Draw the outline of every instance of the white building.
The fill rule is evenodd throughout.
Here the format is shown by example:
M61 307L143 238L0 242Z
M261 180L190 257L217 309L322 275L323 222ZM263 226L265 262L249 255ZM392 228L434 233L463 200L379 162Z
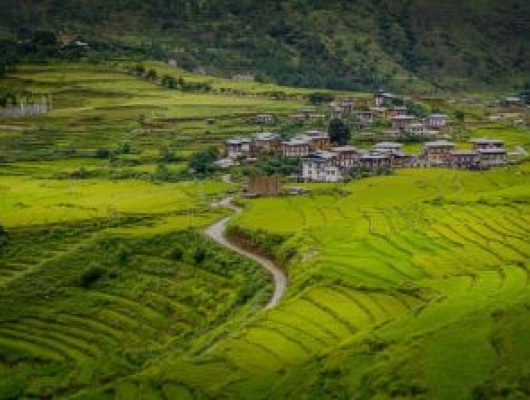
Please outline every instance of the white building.
M343 180L343 177L341 169L337 164L337 154L329 151L317 151L302 159L302 178L307 181L326 182L338 182Z
M427 127L429 128L433 128L437 129L442 128L446 126L448 122L448 118L447 115L443 114L431 114L426 118L425 122Z
M426 128L422 123L411 123L406 129L406 130L409 134L418 136L422 136L425 134Z
M236 159L249 156L251 151L252 140L247 138L234 138L232 139L228 139L225 143L225 148L226 156L232 159Z
M401 152L402 150L403 145L401 143L393 142L381 142L374 145L373 148L376 152L383 153L391 154L395 152Z

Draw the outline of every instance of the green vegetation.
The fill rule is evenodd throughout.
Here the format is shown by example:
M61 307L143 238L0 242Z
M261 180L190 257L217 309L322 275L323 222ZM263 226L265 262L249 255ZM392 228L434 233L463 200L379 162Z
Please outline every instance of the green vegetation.
M268 274L254 263L212 243L201 234L202 229L230 213L211 204L235 191L236 184L222 182L212 165L223 139L236 135L247 136L262 129L248 122L248 117L263 111L285 116L309 102L318 103L330 93L230 81L194 75L153 62L136 63L138 74L123 65L58 64L22 66L0 81L12 93L53 94L54 109L46 115L0 122L0 398L117 399L387 399L444 399L525 398L528 393L530 236L530 162L484 172L420 168L339 184L296 184L309 190L307 195L239 200L245 210L230 221L229 234L233 240L275 260L289 275L289 289L276 309L262 310L273 290ZM465 121L475 122L486 116L485 109L468 107L457 140L463 143L470 137L489 136L504 139L509 147L530 148L529 130L499 123L467 129ZM286 175L299 168L299 162L271 155L254 164L254 171ZM180 81L201 84L187 92ZM252 169L235 169L234 180ZM276 126L285 134L291 133L287 126Z
M275 82L283 85L337 89L350 89L387 87L432 91L442 88L469 88L477 85L502 86L511 90L515 84L528 80L529 26L530 9L528 3L520 0L508 0L500 4L496 0L429 2L416 0L400 2L358 0L352 1L286 1L278 3L226 0L191 1L187 0L141 2L137 0L115 1L64 1L59 5L52 2L45 2L36 7L13 0L6 0L0 15L1 32L5 42L1 54L7 56L3 64L9 67L12 53L23 60L46 59L51 56L74 59L82 57L93 62L121 59L172 59L187 70L198 70L225 77L238 74L250 74L259 82ZM28 51L35 42L48 44L58 34L71 43L63 48L46 47L47 51ZM176 81L166 78L165 83L172 87ZM85 42L88 46L76 46L76 41Z
M330 138L330 142L336 145L345 145L349 143L351 139L351 132L349 127L340 119L334 119L329 122L328 130Z

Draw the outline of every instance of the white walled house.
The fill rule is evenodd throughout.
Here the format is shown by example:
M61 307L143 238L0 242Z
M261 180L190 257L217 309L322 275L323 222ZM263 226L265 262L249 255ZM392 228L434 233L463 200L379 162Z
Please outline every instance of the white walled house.
M234 138L232 139L228 139L225 143L225 152L227 157L232 159L236 159L249 156L251 151L252 140L247 138Z
M426 118L425 123L428 128L440 129L446 126L448 122L448 118L447 115L443 114L431 114Z
M317 151L302 159L302 177L305 181L326 182L338 182L344 179L341 169L337 164L337 154L329 151Z

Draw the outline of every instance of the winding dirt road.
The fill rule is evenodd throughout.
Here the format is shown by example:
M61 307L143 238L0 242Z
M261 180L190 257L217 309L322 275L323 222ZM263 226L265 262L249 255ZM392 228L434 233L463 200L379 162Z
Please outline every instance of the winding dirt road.
M220 245L240 254L245 257L257 262L271 274L274 282L274 292L265 309L270 309L276 307L285 292L287 285L287 278L283 271L279 268L271 261L263 257L248 251L228 241L225 236L227 225L232 217L227 217L223 219L205 229L205 234ZM218 204L233 210L236 214L240 213L242 209L233 205L230 198L226 198Z

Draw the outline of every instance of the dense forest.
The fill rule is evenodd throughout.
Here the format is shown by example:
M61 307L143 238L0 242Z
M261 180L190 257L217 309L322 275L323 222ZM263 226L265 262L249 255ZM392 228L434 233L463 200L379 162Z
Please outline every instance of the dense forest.
M181 67L192 70L199 67L211 73L226 76L249 73L262 81L272 81L286 85L349 89L389 87L455 88L513 83L530 70L530 3L523 0L508 0L504 1L448 0L441 2L418 0L393 1L385 0L280 1L224 0L219 1L159 0L147 2L135 0L65 0L5 0L0 13L0 29L2 36L3 69L12 65L15 59L43 57L42 45L33 51L30 45L46 39L44 34L35 41L35 30L50 31L72 38L81 38L90 44L94 59L136 55L140 58L175 59ZM72 50L66 54L70 58L80 55ZM17 51L3 50L15 46Z

